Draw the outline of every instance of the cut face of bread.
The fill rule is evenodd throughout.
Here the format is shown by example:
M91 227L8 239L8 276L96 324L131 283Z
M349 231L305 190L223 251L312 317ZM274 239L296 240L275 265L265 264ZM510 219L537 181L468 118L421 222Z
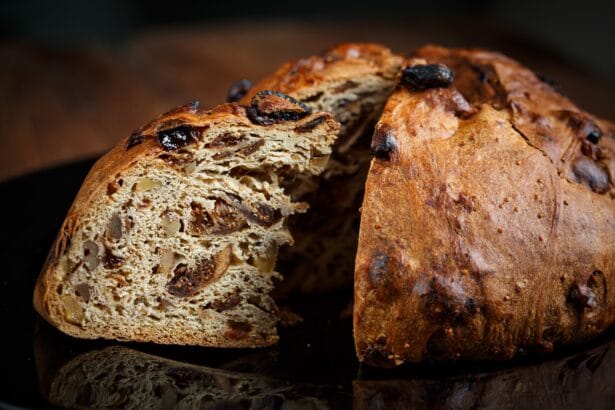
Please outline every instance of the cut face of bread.
M355 277L354 334L359 360L378 366L391 366L428 359L506 359L530 351L550 351L554 346L584 341L602 332L615 321L615 203L613 180L615 173L615 126L583 111L516 62L496 53L427 47L418 51L402 72L402 83L387 103L372 140L373 159L367 180L363 205Z
M139 130L98 161L88 175L65 221L36 287L34 298L35 308L52 324L70 335L87 338L99 337L165 343L236 347L269 345L276 342L277 307L270 296L274 280L282 277L274 271L278 247L293 242L285 224L287 216L307 210L307 204L294 202L282 187L286 180L322 172L340 127L329 113L314 113L306 106L287 96L267 91L255 95L248 106L226 104L209 111L200 111L195 104L184 106L166 114Z
M297 289L304 291L325 290L351 284L358 233L358 209L362 200L363 187L370 161L369 144L374 124L381 112L385 102L392 91L403 59L385 47L375 44L348 43L332 48L319 55L286 63L271 76L254 85L243 99L245 104L257 92L264 89L271 89L290 95L316 111L330 112L341 124L340 133L324 173L317 177L308 176L291 188L293 197L308 201L311 207L311 212L292 219L290 228L296 241L295 246L283 249L280 258L281 266L288 266L289 273L279 289L281 293ZM238 89L247 86L242 80L232 91L234 97Z

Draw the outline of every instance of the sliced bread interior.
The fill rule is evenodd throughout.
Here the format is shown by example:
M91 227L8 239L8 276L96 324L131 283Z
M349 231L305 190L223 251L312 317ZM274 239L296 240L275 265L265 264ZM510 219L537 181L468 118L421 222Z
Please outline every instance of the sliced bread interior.
M248 105L228 104L203 112L196 103L179 107L138 130L98 161L89 173L68 214L37 283L34 298L35 307L49 322L67 334L85 338L108 338L164 343L230 347L265 346L276 342L277 307L270 295L275 280L282 277L274 270L279 246L293 242L286 226L286 217L308 210L307 203L293 201L283 187L287 181L323 172L340 126L329 113L313 113L309 107L283 94L263 90L253 96Z

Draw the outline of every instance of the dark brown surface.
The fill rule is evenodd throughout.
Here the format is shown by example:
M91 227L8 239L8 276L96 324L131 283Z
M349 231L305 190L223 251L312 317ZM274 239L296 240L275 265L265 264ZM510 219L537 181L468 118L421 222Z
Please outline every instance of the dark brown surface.
M403 82L389 99L376 129L373 145L390 147L386 154L373 161L366 182L356 262L355 279L354 330L358 356L363 361L376 366L393 366L426 360L507 360L522 354L546 352L593 338L615 323L615 186L615 126L580 109L525 67L500 54L476 50L430 47L420 48L405 65L444 64L455 72L456 79L449 87L432 81L430 89ZM583 163L583 174L578 173L579 163Z
M430 42L453 46L482 46L501 50L561 83L565 92L584 108L610 119L615 118L615 107L610 100L614 90L567 65L552 54L495 27L488 21L462 18L433 21L413 21L411 15L404 21L390 23L374 21L301 23L280 21L251 23L247 22L227 23L180 30L154 31L142 34L129 43L113 49L96 47L80 50L64 51L37 48L27 44L7 43L0 46L0 142L0 180L54 164L101 153L139 126L172 107L194 100L200 100L204 109L225 101L228 87L239 78L258 79L268 74L283 61L316 53L334 44L345 41L368 41L381 42L400 52L407 52L425 43Z

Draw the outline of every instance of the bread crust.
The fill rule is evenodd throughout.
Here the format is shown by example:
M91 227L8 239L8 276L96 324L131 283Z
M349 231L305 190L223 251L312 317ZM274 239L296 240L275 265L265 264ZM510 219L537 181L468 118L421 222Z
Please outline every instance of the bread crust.
M324 81L331 83L368 75L377 75L392 79L396 77L403 57L393 53L387 48L381 45L373 43L344 43L326 50L319 55L301 59L288 61L281 66L270 76L256 83L240 101L244 103L249 102L253 95L260 90L272 89L290 95L305 102L313 97L318 84Z
M166 152L173 151L160 140L160 133L181 126L188 126L194 129L206 129L210 127L222 127L226 124L239 124L247 128L254 126L254 114L250 112L251 107L233 103L224 104L209 110L201 110L197 102L178 107L164 114L120 141L115 147L97 161L87 175L69 210L37 280L34 291L33 302L36 311L51 324L60 330L72 336L91 339L101 337L123 339L134 341L147 342L151 341L164 344L179 344L208 345L230 347L255 347L275 344L279 338L275 335L269 335L264 339L248 337L236 339L228 338L221 334L205 341L201 334L163 334L144 325L132 334L120 337L114 334L105 334L82 327L66 320L61 304L57 301L56 287L63 282L62 274L58 268L59 259L70 245L71 238L77 229L83 215L93 206L104 201L109 191L122 173L139 163L152 161ZM330 114L318 113L305 118L318 116L334 136L339 126ZM284 99L274 97L267 107L269 110L287 109Z
M483 359L506 359L533 351L551 351L555 346L583 342L606 330L615 320L615 208L615 128L611 123L587 114L529 70L501 54L480 50L454 50L428 45L418 50L405 66L444 64L456 75L452 85L417 91L401 83L388 102L372 139L374 158L367 178L355 270L354 337L359 360L373 365L387 367L426 360Z

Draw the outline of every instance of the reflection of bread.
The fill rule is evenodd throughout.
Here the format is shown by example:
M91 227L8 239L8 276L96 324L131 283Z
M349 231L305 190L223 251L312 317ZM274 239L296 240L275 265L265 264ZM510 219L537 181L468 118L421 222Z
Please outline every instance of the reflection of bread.
M289 62L281 66L274 74L254 85L242 102L247 103L256 92L265 89L271 89L290 95L317 111L331 112L341 125L340 134L334 146L334 151L324 173L303 183L302 187L319 186L317 190L306 196L302 190L295 190L295 194L310 203L310 211L291 220L290 225L295 241L295 246L281 249L280 260L285 279L280 288L281 292L299 288L304 291L331 289L344 284L351 286L358 230L358 214L365 178L371 157L369 153L369 139L373 131L373 126L394 86L403 59L386 48L376 44L342 44L319 55Z
M100 159L90 171L68 214L35 289L34 301L37 311L52 324L67 334L85 338L110 338L165 343L236 347L271 345L276 342L277 307L269 295L278 274L273 271L278 247L292 241L285 224L286 216L306 210L306 204L293 202L280 183L301 175L322 172L340 125L327 113L316 113L290 97L275 92L262 92L255 95L249 106L226 104L209 111L201 111L197 105L188 105L169 112L139 130Z
M296 386L288 382L275 380L252 374L243 374L190 365L142 353L122 347L112 347L101 350L88 352L73 359L58 371L50 383L49 401L55 405L67 408L204 408L292 408L321 409L330 408L324 390L311 386Z
M424 374L402 380L385 380L375 381L363 380L354 382L355 409L431 409L435 408L474 409L608 409L612 408L615 391L615 343L611 342L607 345L569 357L534 365L489 373L482 373L434 379L425 378Z
M363 205L355 278L354 336L360 360L377 365L390 366L427 359L506 359L528 350L550 351L555 345L581 342L602 332L615 321L615 248L615 126L582 111L520 64L496 53L427 47L420 49L402 72L402 83L389 100L373 137L372 148L376 157L369 172Z

